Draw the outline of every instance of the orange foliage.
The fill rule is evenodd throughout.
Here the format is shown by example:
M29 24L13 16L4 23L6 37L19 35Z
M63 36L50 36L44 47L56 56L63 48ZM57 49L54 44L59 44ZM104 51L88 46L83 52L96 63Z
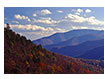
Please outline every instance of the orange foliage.
M41 62L39 64L39 68L40 66L42 70L44 70L46 66L47 65Z
M62 72L63 72L62 68L59 66L57 66L57 71Z
M67 62L72 66L74 66L74 63L72 62Z
M56 68L56 64L52 64L51 67L52 65L55 69Z
M51 69L52 73L51 71L52 75L55 71L55 68L52 66L51 65Z
M39 50L39 55L42 56L44 56L44 53L40 51Z
M28 61L27 61L24 63L28 66L26 67L30 67L30 65Z
M52 72L50 73L54 74L54 72L55 72L57 68L56 69L56 64L51 64L51 68Z
M15 60L14 62L12 59L11 64L12 66L16 66Z
M91 74L92 72L85 68L83 68L83 71L86 73Z
M76 72L73 67L71 70L72 72Z
M32 53L29 53L28 55L32 60L33 56Z

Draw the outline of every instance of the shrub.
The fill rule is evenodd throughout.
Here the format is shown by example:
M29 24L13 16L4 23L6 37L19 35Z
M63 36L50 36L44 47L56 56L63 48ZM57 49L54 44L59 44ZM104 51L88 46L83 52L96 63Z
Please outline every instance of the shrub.
M56 53L52 53L53 56L56 56Z
M25 62L27 66L29 63L28 61Z
M17 74L18 72L19 71L15 68L13 68L13 70L12 68L10 72L13 74Z
M30 67L30 65L28 61L25 61L26 66L29 67Z
M27 43L32 43L31 40L27 40Z
M11 37L10 33L7 33L7 36L10 40L11 38Z
M71 71L73 65L72 62L68 62L67 66L67 70L70 70Z
M13 60L11 60L11 64L12 66L16 66L16 62Z
M73 72L76 72L74 68L73 69L72 67L71 72L75 73Z
M8 31L10 29L10 25L8 23L6 24Z
M53 56L52 60L53 60L55 64L57 60L56 57Z
M52 64L51 67L51 73L54 74L56 70L56 64Z
M32 61L33 56L32 53L29 53L28 55Z
M46 57L50 58L50 56L47 52L46 55Z
M20 34L18 34L17 33L16 38L20 38Z
M26 54L26 50L24 49L23 48L23 53Z
M39 46L38 44L37 49L42 50L42 46L40 44Z
M8 50L9 53L12 53L12 51L10 47Z
M35 52L34 50L31 51L33 55Z
M37 57L34 55L32 59L35 64L37 61Z
M26 40L26 37L25 36L21 36L22 41L23 40Z
M57 71L62 72L63 72L62 68L59 66L57 66Z
M27 67L26 72L29 73L29 67Z
M39 63L39 68L40 66L42 70L44 70L46 66L46 64L42 62Z
M15 55L18 57L19 55L19 53L17 51Z
M27 58L26 58L28 62L31 62L32 61L30 57L28 55Z
M33 56L33 59L34 63L38 63L41 62L41 59L35 56Z
M40 51L39 50L39 55L42 56L44 56L44 53Z
M11 40L10 45L12 48L14 45L14 44Z
M25 36L21 36L21 41L23 45L25 45L26 37Z

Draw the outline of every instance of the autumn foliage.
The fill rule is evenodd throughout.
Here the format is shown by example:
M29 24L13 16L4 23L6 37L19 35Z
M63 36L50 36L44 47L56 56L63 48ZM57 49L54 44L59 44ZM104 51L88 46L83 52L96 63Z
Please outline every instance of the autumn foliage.
M13 32L9 27L4 29L4 42L5 40L4 47L4 73L7 74L99 74L103 73L104 69L103 70L103 65L100 63L103 63L103 61L98 61L98 62L93 60L89 61L90 60L78 59L74 58L57 54L52 52L48 51L41 46L42 45L37 45L33 44L30 40L27 40L24 36L20 36L20 35Z

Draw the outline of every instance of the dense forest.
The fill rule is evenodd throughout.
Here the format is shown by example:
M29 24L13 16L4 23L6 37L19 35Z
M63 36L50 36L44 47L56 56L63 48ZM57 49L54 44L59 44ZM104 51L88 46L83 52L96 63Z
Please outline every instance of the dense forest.
M9 25L8 23L6 28L4 28L4 73L7 74L103 74L104 72L104 61L102 60L89 60L85 59L75 58L68 56L61 55L57 53L49 51L42 47L42 45L39 45L35 44L30 40L25 37L18 34L14 32L10 29Z

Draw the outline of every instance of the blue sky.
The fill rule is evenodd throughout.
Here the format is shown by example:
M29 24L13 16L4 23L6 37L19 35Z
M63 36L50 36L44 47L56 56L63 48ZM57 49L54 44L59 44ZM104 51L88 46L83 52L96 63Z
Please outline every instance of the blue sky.
M37 39L51 35L55 33L62 32L66 32L71 30L80 29L88 29L103 30L104 28L104 8L102 7L5 7L4 10L4 22L5 24L8 23L11 25L11 29L16 32L21 34L22 35L26 36L27 38L33 40Z

